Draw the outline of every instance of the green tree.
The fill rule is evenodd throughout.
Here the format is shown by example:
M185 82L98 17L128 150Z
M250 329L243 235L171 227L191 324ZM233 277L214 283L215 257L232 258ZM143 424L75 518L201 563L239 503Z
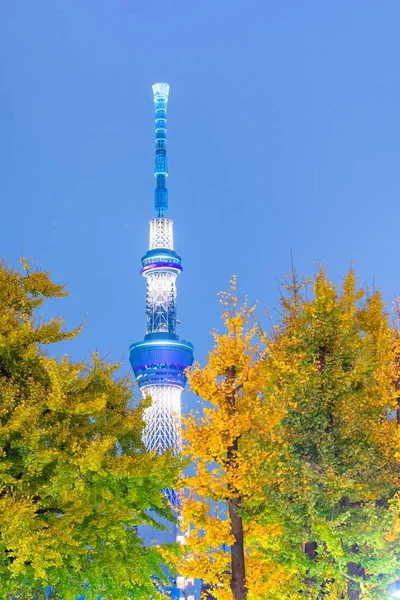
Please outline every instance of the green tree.
M177 471L176 460L169 455L159 456L147 453L141 441L143 402L132 408L132 387L127 377L117 377L118 365L108 364L95 354L90 363L75 363L67 356L60 360L48 357L48 345L73 338L80 331L65 332L61 318L42 323L37 311L46 299L66 296L63 286L53 284L46 273L32 269L24 260L25 274L0 265L0 598L41 598L47 586L53 586L52 598L74 599L84 592L86 599L111 598L118 600L131 597L137 599L155 596L151 575L161 575L159 550L145 547L136 532L137 525L154 522L147 509L162 517L173 518L162 493L164 487L173 487Z
M309 299L304 295L305 287L299 283L295 273L288 279L282 302L281 320L268 346L268 359L264 364L266 374L265 403L278 400L286 412L268 441L273 447L273 458L254 474L257 482L263 481L264 501L246 506L248 518L257 518L262 524L277 523L283 528L279 550L264 544L265 551L279 563L289 565L294 574L288 598L387 598L387 582L396 578L400 556L398 519L400 479L399 462L400 437L396 422L388 422L388 412L397 407L399 372L399 334L396 324L391 324L380 293L376 291L369 296L357 286L354 271L350 270L339 291L321 269L316 275Z

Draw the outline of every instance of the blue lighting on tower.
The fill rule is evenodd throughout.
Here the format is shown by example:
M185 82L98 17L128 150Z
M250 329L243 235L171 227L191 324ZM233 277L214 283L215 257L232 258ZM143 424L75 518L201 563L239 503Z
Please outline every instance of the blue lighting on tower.
M143 257L141 273L146 281L146 332L143 340L130 345L130 362L143 396L151 396L151 403L144 413L145 427L143 439L147 448L161 453L171 447L177 455L181 449L181 395L186 383L185 370L193 364L193 347L191 343L179 339L176 330L176 302L177 298L176 281L177 277L182 271L181 259L174 250L173 221L166 217L168 206L168 191L166 185L168 173L166 138L166 119L169 91L169 85L165 83L158 83L153 86L155 113L156 146L155 153L155 171L156 185L154 198L156 215L150 222L149 249ZM179 530L176 524L165 523L167 530L162 532L148 526L141 526L140 533L147 544L182 542L184 535ZM179 577L170 579L169 587L165 590L169 598L195 598L195 587L193 581ZM175 490L164 490L172 506L179 514L179 503Z
M165 83L158 83L153 86L153 90L156 118L155 122L156 128L156 145L155 168L156 185L155 194L155 207L159 217L163 217L168 207L168 191L166 187L166 179L168 175L168 168L166 144L166 118L169 90L169 85Z

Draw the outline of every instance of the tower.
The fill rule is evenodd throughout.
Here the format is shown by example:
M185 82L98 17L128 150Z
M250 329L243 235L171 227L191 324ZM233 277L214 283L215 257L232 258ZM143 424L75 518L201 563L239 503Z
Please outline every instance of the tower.
M182 270L181 259L174 250L173 229L173 221L166 217L168 206L168 191L166 185L168 171L166 141L166 118L169 90L169 85L165 83L158 83L153 86L156 137L155 170L156 185L154 199L156 215L150 222L149 249L142 258L142 274L146 280L146 333L143 340L130 345L130 361L142 395L151 397L151 404L144 413L145 427L143 439L147 448L161 453L170 447L178 454L181 449L181 395L186 383L185 369L193 363L193 347L191 343L179 339L176 330L176 301L177 297L176 280ZM175 524L163 522L166 528L163 532L148 526L140 526L139 533L147 544L156 543L179 542L184 538ZM198 585L193 580L178 576L170 579L169 587L165 589L169 598L195 600ZM175 491L169 488L165 492L173 508L179 513L179 504Z
M140 389L144 396L150 396L152 400L144 415L145 423L144 442L149 450L156 450L161 453L171 447L179 454L181 446L181 394L186 382L185 369L193 363L193 347L191 343L180 340L176 332L176 301L177 297L176 280L182 270L181 259L174 250L173 229L173 221L166 217L168 206L168 191L166 185L168 171L166 141L166 118L169 90L169 85L165 83L158 83L153 86L155 110L156 147L155 158L155 172L156 184L154 200L156 215L150 222L149 249L143 257L141 273L145 277L147 286L146 305L147 326L144 340L130 345L130 361ZM178 507L176 495L173 490L165 490L173 507Z

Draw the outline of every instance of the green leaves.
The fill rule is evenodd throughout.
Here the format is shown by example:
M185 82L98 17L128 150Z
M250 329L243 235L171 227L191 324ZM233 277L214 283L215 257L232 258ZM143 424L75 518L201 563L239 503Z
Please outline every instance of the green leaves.
M116 599L134 597L138 599L154 595L153 573L162 576L160 566L161 556L157 548L145 548L136 531L136 525L153 522L146 512L151 509L161 516L173 518L161 490L175 485L178 467L177 458L147 454L141 441L143 404L138 402L136 408L130 408L132 389L129 379L116 376L119 365L108 364L95 354L90 363L74 363L66 356L60 361L47 357L46 345L76 336L80 331L66 332L62 320L52 320L47 323L36 322L35 311L46 299L65 296L64 287L53 284L46 273L35 271L26 262L24 275L0 265L0 585L4 597L39 598L42 589L53 585L53 597L71 600L84 593L86 598L110 597Z
M398 549L398 526L389 507L399 488L398 450L399 438L394 424L386 421L387 407L395 408L397 401L395 383L398 379L399 336L396 327L391 326L380 294L376 291L369 297L357 285L353 269L348 273L340 290L327 279L324 271L320 270L315 277L312 293L307 297L299 295L294 277L292 288L286 280L287 294L283 301L284 317L268 347L269 356L263 365L271 383L265 394L265 406L278 397L287 413L274 430L275 461L270 460L269 481L265 476L265 469L259 471L259 478L264 477L265 499L257 517L266 525L278 519L285 531L276 561L281 562L281 556L292 556L292 567L301 583L290 597L335 598L346 597L350 579L354 590L359 590L360 597L377 598L386 597L386 581L396 578L396 566L400 557ZM304 563L298 555L299 534L304 542L316 542L316 557ZM359 566L356 574L349 575L353 563Z

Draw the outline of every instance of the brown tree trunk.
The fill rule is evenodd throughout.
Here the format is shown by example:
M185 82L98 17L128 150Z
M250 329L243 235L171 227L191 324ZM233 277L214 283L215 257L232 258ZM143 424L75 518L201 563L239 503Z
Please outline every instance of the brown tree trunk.
M303 542L302 544L302 548L303 552L307 555L310 560L312 560L316 558L317 543L315 542Z
M349 581L347 587L347 594L348 600L359 600L361 592L358 582L354 581ZM360 564L353 562L349 562L347 566L347 572L349 576L364 577L365 573L364 568ZM356 544L351 547L351 552L358 554L358 548Z
M230 498L228 501L229 515L231 526L231 530L235 540L231 548L231 589L235 600L247 600L247 591L245 579L244 535L243 532L243 524L242 519L239 514L240 502L240 498ZM228 451L228 460L235 461L237 452L238 440L236 439Z
M310 560L315 560L316 556L317 544L316 542L303 542L302 544L302 548L303 552L307 555ZM315 577L306 577L304 581L305 585L307 586L311 586L315 585L315 581L316 581ZM309 572L309 570L308 569L307 572L307 576Z
M231 588L233 596L235 600L247 600L247 593L245 573L244 539L243 526L243 522L239 513L241 500L238 490L232 485L229 490L228 506L231 529L235 541L231 547ZM234 471L237 467L237 458L239 438L236 438L227 451L227 462L226 460L227 471ZM228 410L233 415L236 411L236 394L233 390L227 397ZM226 375L227 381L233 381L235 377L235 367L233 366L227 369Z

